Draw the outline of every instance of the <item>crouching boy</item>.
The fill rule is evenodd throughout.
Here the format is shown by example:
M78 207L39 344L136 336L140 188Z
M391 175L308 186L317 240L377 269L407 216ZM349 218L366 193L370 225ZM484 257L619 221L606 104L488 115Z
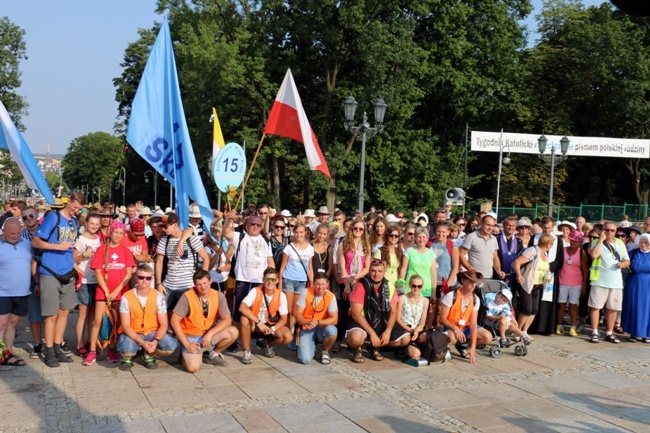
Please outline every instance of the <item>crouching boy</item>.
M168 324L166 302L163 295L150 287L153 276L153 270L148 264L142 264L137 267L136 273L136 287L126 292L121 300L119 310L122 328L123 331L118 338L117 349L122 359L120 369L124 371L130 370L132 366L132 359L141 347L143 353L142 358L147 369L157 369L155 356L167 356L173 353L178 343L171 335L167 334Z

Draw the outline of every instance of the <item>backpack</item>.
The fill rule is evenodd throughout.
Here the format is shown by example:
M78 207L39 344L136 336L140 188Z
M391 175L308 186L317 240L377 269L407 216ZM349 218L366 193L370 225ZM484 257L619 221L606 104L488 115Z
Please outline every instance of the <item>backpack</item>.
M449 349L449 338L445 332L444 332L442 327L437 327L426 330L426 339L424 344L420 345L422 356L430 364L433 362L444 362L446 353Z
M118 339L119 333L121 332L117 310L109 305L103 315L101 322L101 326L97 341L97 345L101 353L107 347L115 345Z

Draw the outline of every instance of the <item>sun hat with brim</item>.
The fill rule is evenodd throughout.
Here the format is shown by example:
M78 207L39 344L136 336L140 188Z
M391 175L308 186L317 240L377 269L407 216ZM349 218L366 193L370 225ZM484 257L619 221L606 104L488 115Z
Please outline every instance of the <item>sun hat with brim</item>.
M100 216L112 216L113 213L111 208L109 207L105 207L101 209L98 212Z
M575 230L568 236L569 240L573 242L577 242L582 243L584 239L584 233L580 231L576 230Z
M54 204L53 204L49 206L53 209L59 209L64 207L65 205L65 204L62 199L58 198L54 198Z
M562 226L566 226L570 228L572 231L577 229L576 225L570 221L564 220L559 223L557 227L560 231Z
M328 206L320 206L318 210L317 212L316 210L316 214L325 215L330 215L330 213L327 207Z
M468 280L471 281L475 283L479 283L483 280L483 276L480 272L472 271L464 271L457 274L457 280L461 285L464 280Z
M126 214L127 212L127 210L125 206L123 205L121 206L119 206L118 211L121 213Z
M631 231L636 231L639 235L643 233L641 228L637 225L636 224L629 227L630 232Z
M303 217L310 217L314 218L316 217L315 213L313 209L308 209L304 211Z
M202 217L199 206L193 206L190 208L189 217L190 218L202 218Z
M512 300L512 292L508 289L504 289L506 288L502 289L498 292L500 293L510 301Z
M385 219L386 219L386 222L390 224L391 223L397 223L401 221L399 218L398 218L393 214L388 214Z
M152 215L152 212L149 207L143 207L139 212L141 216L145 216Z
M518 220L517 223L516 227L532 227L532 226L531 222L527 219L522 218Z

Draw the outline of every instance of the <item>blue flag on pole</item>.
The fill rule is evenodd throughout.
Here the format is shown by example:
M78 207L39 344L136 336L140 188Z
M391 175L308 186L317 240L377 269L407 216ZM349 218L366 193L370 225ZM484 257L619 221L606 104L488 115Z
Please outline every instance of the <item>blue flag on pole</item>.
M18 131L10 117L3 103L0 100L0 149L8 149L19 167L29 188L40 191L43 196L49 204L54 205L54 199L48 185L25 140L21 133Z
M181 98L168 20L165 18L150 55L133 101L126 138L134 150L174 186L176 190L176 210L183 228L189 223L189 202L190 198L199 205L204 224L209 228L213 216L207 195L200 176L190 139Z

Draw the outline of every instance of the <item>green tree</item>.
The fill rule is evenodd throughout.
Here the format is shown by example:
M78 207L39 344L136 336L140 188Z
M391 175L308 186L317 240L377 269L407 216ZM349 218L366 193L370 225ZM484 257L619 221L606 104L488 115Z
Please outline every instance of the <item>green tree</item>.
M113 186L116 176L116 172L122 165L124 161L123 141L119 138L104 132L95 132L73 139L62 161L63 173L63 179L69 187L76 188L86 184L92 187L102 187L104 191L110 190Z
M12 118L18 129L25 130L20 120L22 115L26 114L27 105L25 98L15 93L15 90L20 87L21 83L19 66L22 59L28 59L25 53L26 47L24 40L24 30L12 23L8 17L0 17L0 99Z

